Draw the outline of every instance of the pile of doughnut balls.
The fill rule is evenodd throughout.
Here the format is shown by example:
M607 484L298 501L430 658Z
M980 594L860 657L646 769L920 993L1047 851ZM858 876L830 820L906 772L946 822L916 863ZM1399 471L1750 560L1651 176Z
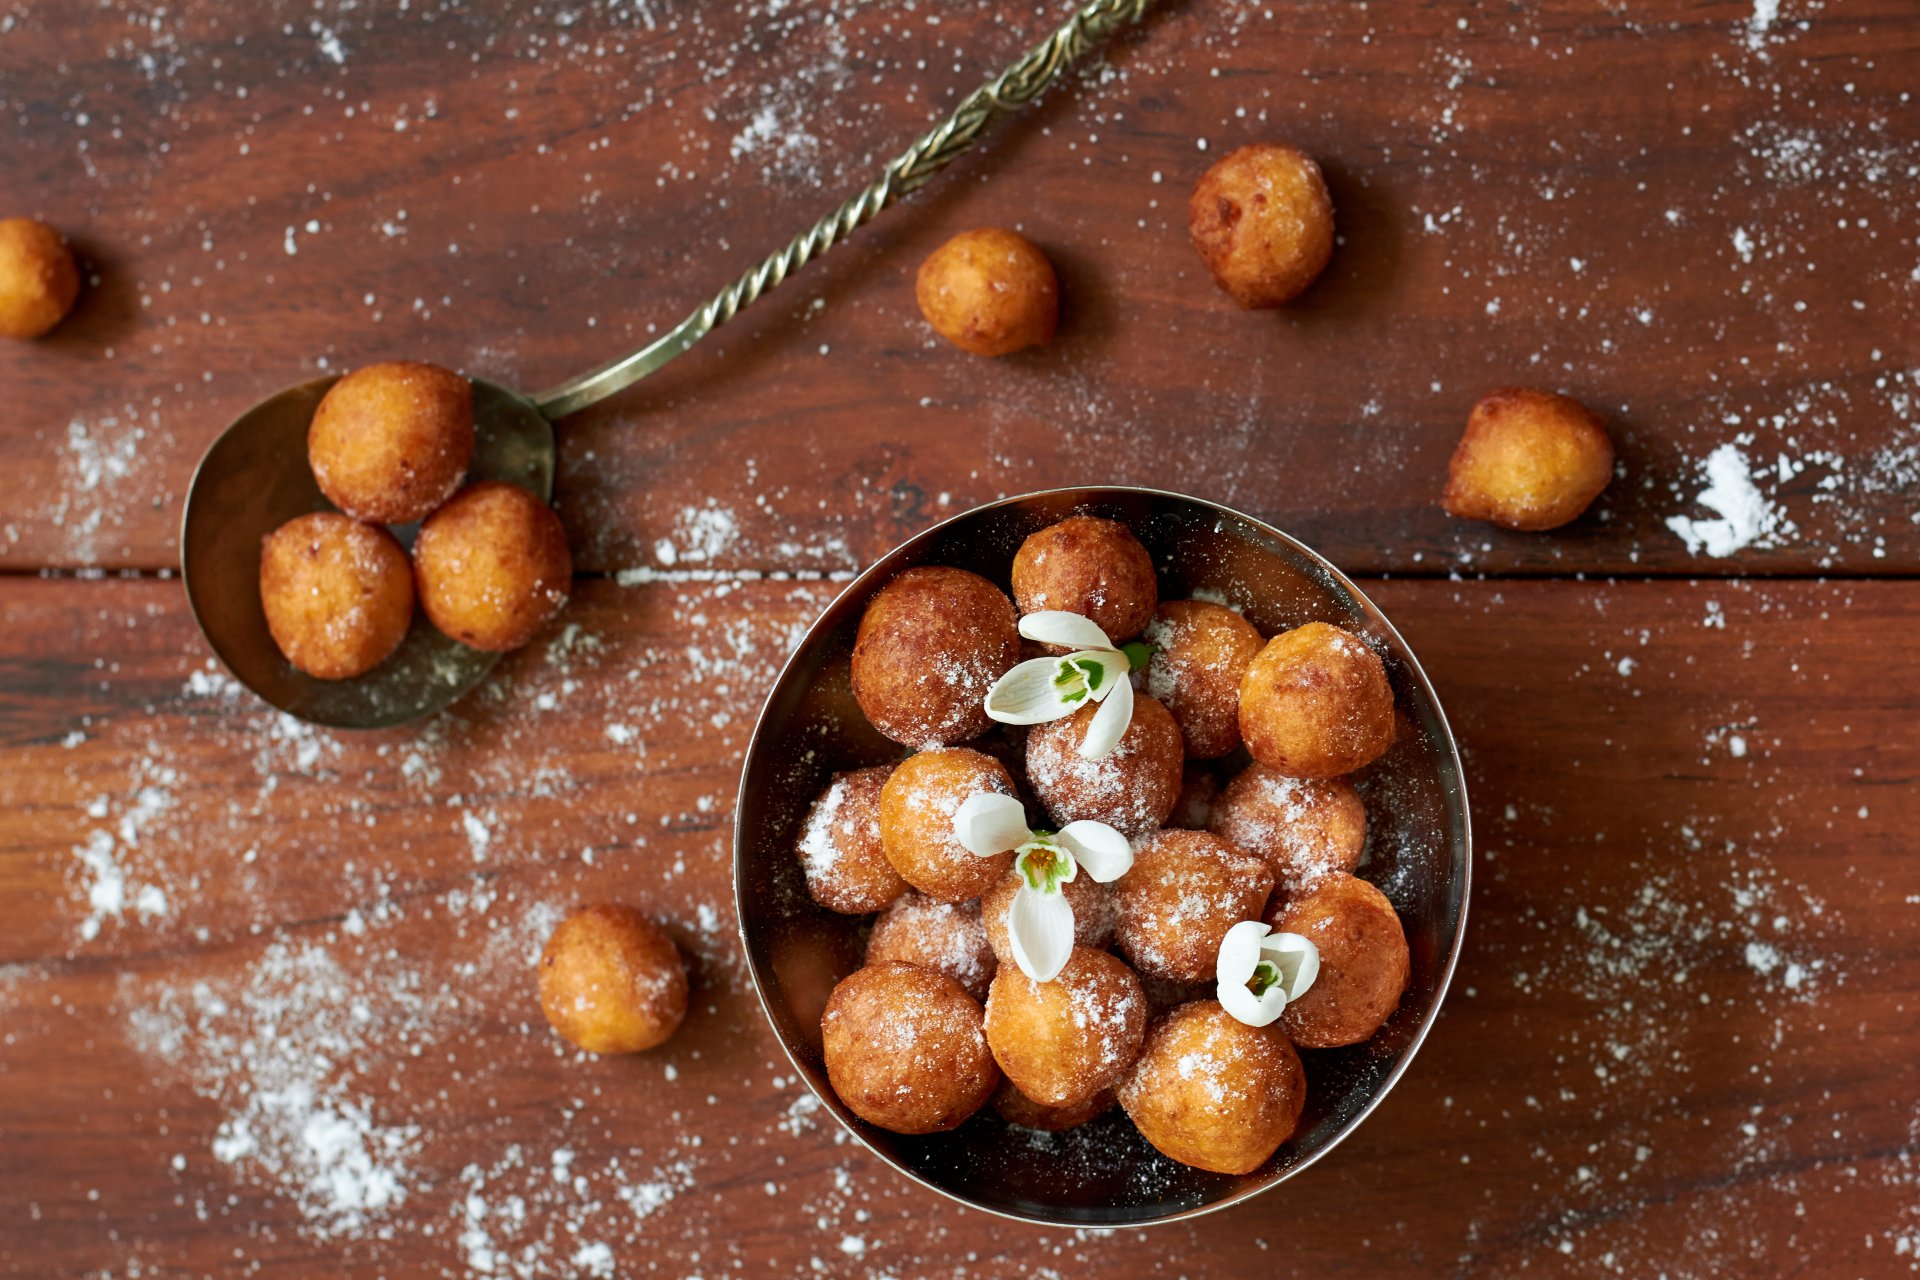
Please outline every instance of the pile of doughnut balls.
M910 1135L952 1130L989 1105L1008 1123L1051 1132L1075 1128L1119 1105L1149 1143L1174 1161L1238 1175L1260 1168L1296 1130L1312 1075L1299 1053L1367 1042L1398 1009L1411 972L1406 935L1390 899L1361 875L1368 813L1349 776L1377 763L1397 738L1396 702L1381 658L1356 634L1313 620L1268 638L1235 609L1204 599L1161 600L1151 555L1125 523L1078 514L1031 534L1016 552L1007 586L953 566L918 566L892 577L866 604L849 664L854 700L875 729L911 752L900 760L836 774L813 802L795 843L800 872L815 904L841 914L875 914L863 963L830 994L821 1023L826 1074L844 1105L875 1126ZM1033 982L1014 961L1007 916L1022 882L1012 852L980 858L958 842L954 814L981 791L1020 798L1032 827L1056 830L1083 819L1106 823L1131 839L1134 863L1109 885L1082 873L1064 884L1076 932L1070 959L1052 982ZM1078 752L1095 706L1025 730L992 723L982 705L990 686L1023 657L1019 615L1058 609L1090 617L1116 645L1137 639L1150 646L1125 736L1108 756L1090 761ZM1319 948L1319 978L1265 1028L1236 1021L1213 996L1220 942L1242 920L1306 936Z
M1291 146L1258 142L1232 151L1209 169L1196 184L1187 209L1190 239L1219 286L1243 309L1281 308L1301 295L1328 265L1334 246L1334 209L1321 169L1312 157ZM1452 459L1441 505L1451 514L1521 531L1551 530L1575 520L1599 495L1614 474L1614 447L1596 416L1567 396L1524 388L1503 388L1478 401ZM964 351L981 356L1003 356L1052 341L1059 322L1059 288L1056 272L1040 248L1011 229L981 228L959 234L933 252L919 268L915 294L922 313L935 332Z
M296 516L262 541L259 580L261 601L270 632L291 665L316 678L339 681L363 675L384 661L405 641L417 599L430 623L450 638L477 649L500 653L523 646L562 608L570 591L572 566L563 526L551 507L528 489L504 482L465 483L475 444L473 393L467 378L423 362L387 362L358 369L333 384L316 408L308 433L308 459L320 491L339 510ZM420 522L411 557L387 526Z

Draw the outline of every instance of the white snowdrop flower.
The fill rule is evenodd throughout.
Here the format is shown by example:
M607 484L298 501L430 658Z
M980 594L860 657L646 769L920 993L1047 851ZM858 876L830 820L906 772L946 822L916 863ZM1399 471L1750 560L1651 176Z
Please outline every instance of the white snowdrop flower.
M1045 609L1021 617L1018 631L1028 639L1075 650L1063 656L1035 658L1017 665L999 677L983 701L989 717L1004 724L1029 725L1061 719L1091 702L1101 705L1077 751L1084 758L1098 761L1114 751L1131 722L1134 694L1129 674L1135 666L1144 666L1150 651L1146 645L1115 646L1097 624L1080 614Z
M1299 998L1313 985L1320 967L1317 946L1303 935L1287 932L1273 933L1270 926L1260 921L1243 921L1233 926L1222 939L1216 964L1217 998L1228 1013L1249 1026L1264 1027L1276 1020L1289 1002Z

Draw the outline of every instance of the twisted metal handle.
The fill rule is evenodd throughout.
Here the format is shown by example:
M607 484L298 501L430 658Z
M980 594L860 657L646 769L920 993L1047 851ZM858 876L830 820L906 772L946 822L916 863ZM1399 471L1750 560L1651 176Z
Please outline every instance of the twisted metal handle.
M1035 98L1088 49L1142 16L1151 0L1090 0L1046 39L992 80L975 90L943 121L890 162L872 182L717 293L667 333L636 352L534 395L531 401L549 419L559 419L609 397L665 365L805 265L904 196L917 189L969 148L998 115L1015 111Z

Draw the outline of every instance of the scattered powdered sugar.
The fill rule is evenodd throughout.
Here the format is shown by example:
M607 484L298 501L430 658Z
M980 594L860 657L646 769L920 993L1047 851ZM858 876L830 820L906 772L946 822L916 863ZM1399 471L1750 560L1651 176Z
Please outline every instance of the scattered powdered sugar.
M1684 541L1690 553L1724 558L1751 547L1763 548L1777 546L1795 533L1795 526L1755 485L1753 469L1738 444L1726 443L1714 448L1700 468L1707 486L1698 493L1696 502L1714 512L1717 518L1704 519L1675 514L1667 519L1666 526Z

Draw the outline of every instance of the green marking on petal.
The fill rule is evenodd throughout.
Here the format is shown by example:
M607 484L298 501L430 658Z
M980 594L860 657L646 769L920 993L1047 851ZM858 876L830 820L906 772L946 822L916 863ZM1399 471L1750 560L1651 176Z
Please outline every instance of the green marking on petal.
M1066 850L1053 844L1046 833L1034 832L1034 840L1020 847L1014 864L1024 883L1030 888L1040 893L1057 894L1061 892L1060 885L1074 873L1074 862Z
M1282 975L1278 967L1270 961L1262 960L1256 966L1253 974L1246 985L1256 997L1264 995L1267 991L1281 982Z

